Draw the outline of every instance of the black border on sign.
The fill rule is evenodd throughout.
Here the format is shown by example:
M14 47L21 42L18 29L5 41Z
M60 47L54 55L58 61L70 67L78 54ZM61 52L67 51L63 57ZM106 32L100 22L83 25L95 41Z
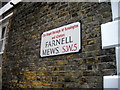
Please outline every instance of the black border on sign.
M42 35L44 32L41 33L41 37L39 38L41 38L40 43L39 56L41 58L45 58L58 56L71 54L75 54L81 52L82 50L82 21L80 20L76 21L68 23L67 23L58 27L56 27L52 29L51 30L61 27L67 25L77 22L81 23L80 24L80 46L81 44L80 50L77 51L79 52L74 52L62 54L55 55L47 56L42 57L41 54L41 45ZM45 32L47 32L46 30ZM50 31L50 30L49 29L49 31Z

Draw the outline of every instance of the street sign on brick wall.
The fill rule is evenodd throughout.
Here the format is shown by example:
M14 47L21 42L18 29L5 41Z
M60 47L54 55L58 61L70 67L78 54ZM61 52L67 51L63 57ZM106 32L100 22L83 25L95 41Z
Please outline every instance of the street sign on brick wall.
M79 51L81 48L81 27L79 22L76 22L74 23L60 27L49 31L45 32L42 34L41 43L41 51L40 53L41 57L52 56L57 55L70 53L79 52Z

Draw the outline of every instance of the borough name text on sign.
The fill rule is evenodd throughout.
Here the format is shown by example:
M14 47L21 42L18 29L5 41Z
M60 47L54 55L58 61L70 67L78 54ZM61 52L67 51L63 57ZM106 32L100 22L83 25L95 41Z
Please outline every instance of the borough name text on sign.
M81 30L80 22L76 22L74 23L60 27L49 31L43 33L41 39L41 51L40 53L41 57L52 56L57 55L70 53L79 52L79 51L81 48L81 38L80 34L81 32L80 28Z

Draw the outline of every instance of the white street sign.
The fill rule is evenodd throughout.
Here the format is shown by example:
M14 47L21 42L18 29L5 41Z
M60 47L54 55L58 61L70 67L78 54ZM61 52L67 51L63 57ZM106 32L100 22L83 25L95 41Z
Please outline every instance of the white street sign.
M76 22L74 23L60 27L46 32L45 31L42 35L41 44L41 51L40 53L41 57L52 56L57 55L70 53L79 52L79 51L81 48L81 27L79 22Z

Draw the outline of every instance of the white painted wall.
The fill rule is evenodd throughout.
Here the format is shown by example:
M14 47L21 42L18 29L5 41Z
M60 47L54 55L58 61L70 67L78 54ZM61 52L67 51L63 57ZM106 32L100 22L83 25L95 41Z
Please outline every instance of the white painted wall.
M0 16L7 11L13 7L14 6L9 3L12 2L14 4L16 4L22 1L23 0L12 0L8 2L5 6L0 9Z

